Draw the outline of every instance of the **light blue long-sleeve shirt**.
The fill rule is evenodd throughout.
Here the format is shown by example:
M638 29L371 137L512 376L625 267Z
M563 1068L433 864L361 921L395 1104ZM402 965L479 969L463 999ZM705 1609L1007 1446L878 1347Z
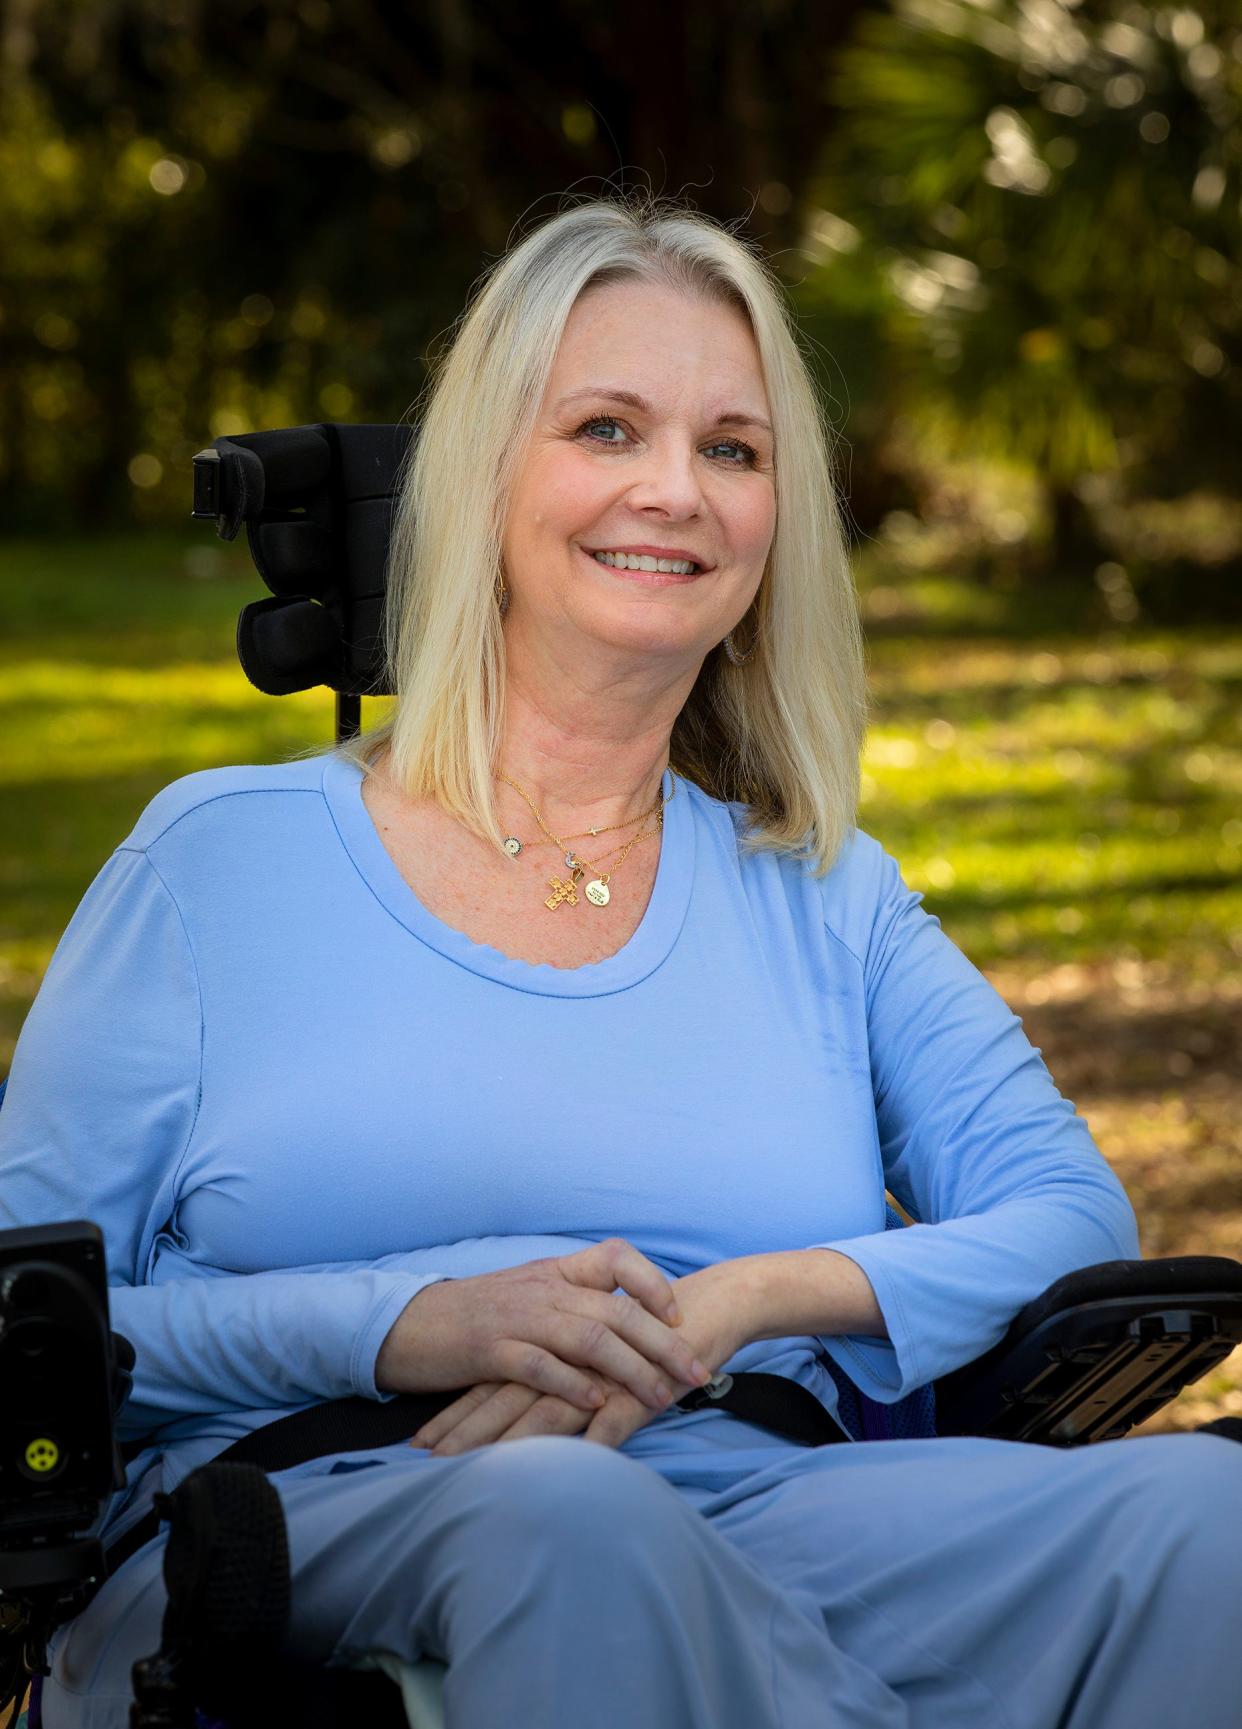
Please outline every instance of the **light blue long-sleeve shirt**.
M375 1356L402 1309L429 1282L499 1269L621 1235L673 1277L741 1255L825 1245L857 1262L873 1286L889 1338L830 1335L750 1343L726 1367L788 1374L836 1409L825 1351L865 1394L889 1404L986 1351L1022 1305L1070 1269L1140 1253L1134 1214L1125 1193L1002 998L945 935L876 840L858 830L820 881L795 854L740 854L742 813L671 773L657 878L640 927L615 956L571 970L513 960L449 927L422 907L386 851L363 803L359 769L334 754L280 765L231 767L189 775L161 791L94 881L65 932L19 1039L0 1123L0 1226L89 1217L104 1230L114 1327L136 1346L135 1393L121 1420L122 1439L158 1434L129 1477L166 1456L165 1485L258 1424L295 1407L351 1393L376 1398ZM921 1224L885 1231L885 1186ZM129 1496L111 1511L116 1530L138 1516ZM607 917L584 903L564 917Z

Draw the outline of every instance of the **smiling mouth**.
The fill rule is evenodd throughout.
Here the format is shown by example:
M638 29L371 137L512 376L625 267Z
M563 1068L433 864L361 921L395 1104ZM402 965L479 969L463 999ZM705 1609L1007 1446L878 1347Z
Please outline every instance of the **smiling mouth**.
M679 559L657 560L651 556L608 554L604 555L578 548L597 568L609 571L623 580L643 586L657 587L691 583L703 572L705 567L691 561ZM660 570L659 563L677 568ZM626 563L615 562L624 556Z

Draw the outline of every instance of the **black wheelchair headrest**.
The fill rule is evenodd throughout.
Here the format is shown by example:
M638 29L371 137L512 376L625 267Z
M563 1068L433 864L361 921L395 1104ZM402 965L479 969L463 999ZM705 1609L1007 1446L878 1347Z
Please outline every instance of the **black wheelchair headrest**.
M237 649L245 674L258 689L275 696L323 685L348 697L391 694L383 654L383 611L394 496L415 429L408 425L343 425L328 423L221 438L194 457L194 518L215 520L219 537L232 541L244 521L254 563L274 597L246 605L238 620Z

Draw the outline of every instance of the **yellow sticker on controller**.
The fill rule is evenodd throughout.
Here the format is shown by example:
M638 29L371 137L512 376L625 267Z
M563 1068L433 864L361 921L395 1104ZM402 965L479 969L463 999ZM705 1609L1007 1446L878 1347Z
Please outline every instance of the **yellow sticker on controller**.
M60 1461L60 1449L52 1439L43 1437L37 1438L29 1443L25 1451L25 1463L30 1471L40 1474L45 1474L55 1470Z

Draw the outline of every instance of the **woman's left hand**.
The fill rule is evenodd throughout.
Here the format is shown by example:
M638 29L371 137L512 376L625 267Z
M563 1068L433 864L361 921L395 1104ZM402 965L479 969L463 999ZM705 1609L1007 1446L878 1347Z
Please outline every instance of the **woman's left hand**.
M585 1430L585 1438L616 1449L657 1414L627 1389L596 1370L583 1370L600 1388L606 1402L593 1415L559 1398L518 1383L485 1382L474 1386L419 1429L409 1444L430 1449L435 1457L452 1456L489 1443L537 1435L575 1435ZM740 1263L726 1261L671 1282L682 1317L680 1328L693 1353L715 1373L750 1338L747 1327L751 1286L729 1271ZM688 1383L675 1386L674 1399L683 1397L692 1389Z

